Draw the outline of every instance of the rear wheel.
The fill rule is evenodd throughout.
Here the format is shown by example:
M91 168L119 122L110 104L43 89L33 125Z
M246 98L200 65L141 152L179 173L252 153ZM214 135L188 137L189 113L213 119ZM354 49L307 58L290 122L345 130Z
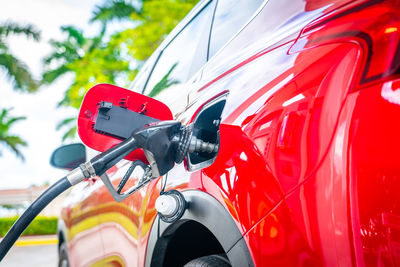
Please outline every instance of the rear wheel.
M58 267L68 267L70 266L69 263L68 255L67 246L65 242L64 242L60 245L59 250L59 258Z
M231 265L229 261L225 256L219 255L208 255L210 256L206 256L195 259L191 261L184 265L184 267L230 267Z

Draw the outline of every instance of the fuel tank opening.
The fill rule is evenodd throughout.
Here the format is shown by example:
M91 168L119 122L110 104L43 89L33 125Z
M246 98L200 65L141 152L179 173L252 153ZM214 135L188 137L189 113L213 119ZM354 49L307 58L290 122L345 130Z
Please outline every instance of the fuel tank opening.
M213 163L218 153L219 145L219 127L221 119L221 115L226 103L226 99L229 93L225 93L204 105L195 118L193 122L193 132L192 145L200 146L200 144L196 144L196 139L201 140L205 143L212 144L216 144L213 146L207 146L203 143L204 149L193 152L189 151L187 158L188 168L191 171L207 167Z

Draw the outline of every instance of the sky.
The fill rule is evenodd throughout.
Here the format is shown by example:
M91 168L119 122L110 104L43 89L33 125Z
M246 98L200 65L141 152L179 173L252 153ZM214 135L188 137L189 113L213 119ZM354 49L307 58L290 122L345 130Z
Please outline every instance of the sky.
M40 185L47 181L51 183L66 175L66 171L53 168L49 163L51 153L63 143L61 138L63 131L56 131L55 126L62 119L77 113L75 109L61 108L56 108L57 103L61 100L65 91L72 80L72 76L64 76L50 86L41 88L37 93L31 94L14 92L10 82L6 78L5 72L0 69L0 108L13 108L11 116L26 116L27 119L16 123L10 132L20 136L28 143L28 147L20 149L25 157L25 162L22 161L0 144L0 189L9 188L24 188L33 184ZM25 62L35 77L39 79L42 69L42 59L52 51L48 41L52 39L63 39L60 29L61 25L74 25L81 28L90 35L96 35L100 26L87 23L95 4L101 4L103 0L19 0L7 1L3 0L0 11L0 23L10 20L20 23L31 23L41 30L41 41L37 42L21 37L12 37L7 40L13 54Z

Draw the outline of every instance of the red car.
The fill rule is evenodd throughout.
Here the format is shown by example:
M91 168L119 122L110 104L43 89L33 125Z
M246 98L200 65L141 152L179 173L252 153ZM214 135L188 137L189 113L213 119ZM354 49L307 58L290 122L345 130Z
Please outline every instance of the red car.
M101 181L88 181L72 191L63 208L59 225L60 265L83 266L101 265L116 266L238 266L399 266L400 259L400 0L256 0L248 1L204 0L197 5L165 40L148 61L134 82L132 90L158 99L169 107L175 119L185 125L194 124L194 135L219 145L218 153L193 153L164 176L154 180L124 201L116 203ZM170 224L161 219L154 205L161 191L166 192L177 189L189 204L181 218ZM123 161L107 172L108 177L117 184L129 167L129 161Z

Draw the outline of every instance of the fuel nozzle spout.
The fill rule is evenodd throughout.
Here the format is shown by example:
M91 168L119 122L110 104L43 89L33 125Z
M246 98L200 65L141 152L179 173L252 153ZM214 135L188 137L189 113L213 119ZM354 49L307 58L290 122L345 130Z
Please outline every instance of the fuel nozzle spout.
M217 153L219 149L219 144L216 143L206 142L194 136L191 137L189 148L187 153L200 152L213 153Z
M207 142L200 139L193 135L193 124L186 126L181 126L180 130L179 135L174 137L172 141L176 144L175 161L177 163L181 163L186 156L191 153L198 152L213 153L217 153L219 149L219 144L215 143Z
M203 141L193 135L193 125L184 126L180 123L175 121L161 121L147 127L133 135L137 141L139 147L143 149L153 171L153 177L158 177L165 174L173 167L175 163L181 163L189 153L198 152L215 153L219 150L219 145Z

